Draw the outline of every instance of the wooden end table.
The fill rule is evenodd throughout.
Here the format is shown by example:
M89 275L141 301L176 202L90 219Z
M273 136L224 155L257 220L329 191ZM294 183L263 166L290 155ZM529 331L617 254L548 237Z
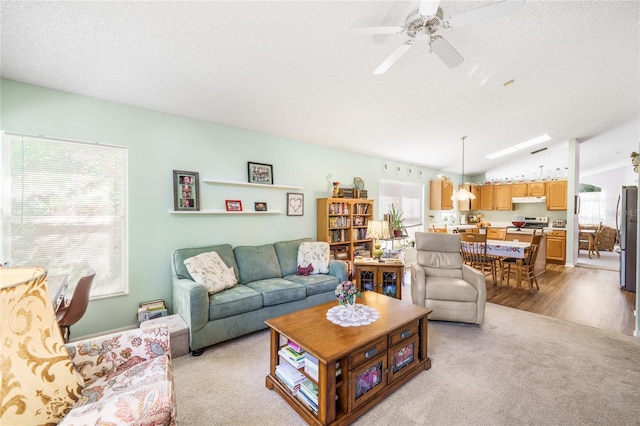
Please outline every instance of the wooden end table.
M370 291L364 293L358 302L376 309L380 316L374 323L357 327L343 327L327 320L326 312L338 303L332 302L302 310L265 321L270 328L270 370L266 378L266 387L276 391L307 423L315 425L334 425L351 423L413 377L432 365L427 353L428 331L428 317L430 310ZM318 386L318 409L316 413L300 400L276 375L276 365L288 362L278 356L278 351L290 339L318 360L318 380L314 379L306 373L304 367L297 369Z
M380 262L373 260L356 260L354 263L354 274L357 288L361 291L371 291L400 299L402 298L402 289L404 270L405 266L404 263L388 262Z

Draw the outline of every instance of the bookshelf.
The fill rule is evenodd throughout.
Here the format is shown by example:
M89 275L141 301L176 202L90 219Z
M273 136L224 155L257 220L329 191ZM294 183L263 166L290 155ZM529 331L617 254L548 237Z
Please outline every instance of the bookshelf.
M366 199L326 198L318 198L317 203L317 241L328 242L335 259L346 261L349 265L349 272L356 254L365 257L369 257L372 249L372 239L367 238L367 229L368 221L373 217L374 200Z

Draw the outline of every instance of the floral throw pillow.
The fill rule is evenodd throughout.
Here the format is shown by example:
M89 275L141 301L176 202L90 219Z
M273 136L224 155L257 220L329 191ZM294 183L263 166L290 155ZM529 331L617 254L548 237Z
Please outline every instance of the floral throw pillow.
M329 274L329 268L330 252L329 243L325 242L302 242L299 247L298 254L298 268L306 268L310 265L313 265L313 270L310 271L311 274Z
M228 267L220 257L216 251L202 253L198 255L184 260L184 263L187 269L196 282L205 286L210 294L213 294L234 286L237 282L234 272L233 267Z

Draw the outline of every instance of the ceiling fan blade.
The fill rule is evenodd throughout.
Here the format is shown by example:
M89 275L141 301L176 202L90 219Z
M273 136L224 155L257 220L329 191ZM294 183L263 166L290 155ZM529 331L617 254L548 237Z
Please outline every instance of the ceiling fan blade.
M440 0L421 0L420 2L419 11L420 15L425 16L434 16L437 12L439 6Z
M458 66L465 60L446 40L439 36L433 36L431 39L431 51L440 57L440 58L449 68L453 68Z
M369 35L384 34L392 34L404 32L407 28L400 26L375 26L371 27L351 27L346 30L353 33Z
M504 0L499 2L455 15L448 19L446 23L447 26L452 28L459 27L487 20L510 16L517 14L523 7L525 3L525 0Z
M378 66L374 72L377 75L382 74L385 72L414 44L414 40L409 40L401 45L390 55Z

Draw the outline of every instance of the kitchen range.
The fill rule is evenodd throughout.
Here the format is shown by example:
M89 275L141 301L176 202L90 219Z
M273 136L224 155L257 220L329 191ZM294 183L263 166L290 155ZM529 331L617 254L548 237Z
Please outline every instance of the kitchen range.
M519 216L514 218L511 225L507 226L507 232L514 230L520 231L524 230L533 229L543 229L549 227L548 217L529 217Z

